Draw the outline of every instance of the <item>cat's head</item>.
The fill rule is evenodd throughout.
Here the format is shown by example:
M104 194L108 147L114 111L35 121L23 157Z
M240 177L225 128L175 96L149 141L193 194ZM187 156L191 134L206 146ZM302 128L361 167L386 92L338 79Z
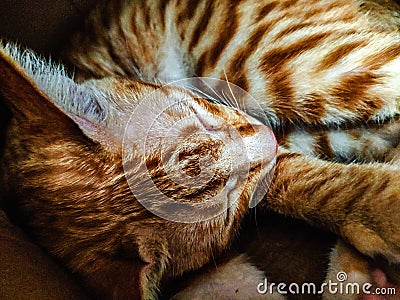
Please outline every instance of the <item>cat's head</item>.
M129 288L122 283L121 292L131 290L142 295L154 290L156 284L169 268L172 276L201 266L209 260L213 251L220 251L226 248L248 206L257 186L264 183L273 166L272 162L276 152L276 142L270 129L238 110L209 102L182 88L118 78L91 80L77 85L60 67L47 63L28 51L23 52L11 44L0 47L0 89L14 116L2 165L4 192L11 193L18 190L23 214L41 242L82 276L90 284L105 289L103 277L113 277L101 268L103 258L99 258L98 253L107 253L106 257L126 257L135 264L130 269Z

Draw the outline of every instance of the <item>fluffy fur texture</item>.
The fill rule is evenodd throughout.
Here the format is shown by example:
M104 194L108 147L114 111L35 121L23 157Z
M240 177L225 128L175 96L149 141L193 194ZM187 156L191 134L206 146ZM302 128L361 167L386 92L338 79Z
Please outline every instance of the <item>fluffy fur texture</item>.
M238 110L210 102L187 90L172 86L160 91L160 82L195 75L226 79L248 91L255 96L271 124L280 144L275 171L270 188L258 207L298 218L338 234L365 255L372 257L379 255L394 263L400 263L400 219L398 166L393 163L399 152L400 33L391 26L383 26L360 10L359 1L189 1L138 1L120 0L101 3L88 18L82 32L75 35L68 57L77 68L79 79L100 78L78 84L63 78L61 92L52 91L51 77L64 78L58 67L42 76L39 70L47 70L42 61L7 50L1 50L1 88L16 117L10 129L8 144L2 162L2 185L5 194L17 194L16 211L41 244L64 262L99 296L155 298L161 282L202 266L227 248L247 210L250 199L258 195L256 187L269 173L271 165L260 164L265 160L270 161L275 149L262 137L270 137L269 131L258 121ZM151 215L138 201L138 195L147 198L152 206L162 207L164 203L154 196L149 184L153 182L162 193L176 200L196 205L229 186L232 192L221 198L226 203L235 202L231 209L208 221L180 224ZM190 117L191 122L175 132L179 138L168 137L168 158L165 165L156 138L146 152L136 147L147 133L142 130L157 110L176 101L181 104L170 108L156 123L155 132L167 132L170 125ZM254 154L255 145L267 150L251 156L249 178L241 182L242 160L238 158L241 151ZM144 95L151 95L148 112L133 120L133 128L127 127L131 114ZM128 158L130 173L123 169L123 134L127 128L131 146ZM246 147L242 149L221 120L238 131ZM241 99L246 113L260 117L245 99ZM195 175L199 173L213 179L202 187ZM228 151L240 149L231 160L234 169L229 168ZM211 89L229 94L227 87L216 85ZM208 132L207 138L191 134ZM188 187L177 184L189 180ZM356 160L359 164L342 164Z
M90 83L77 85L70 77L68 77L64 68L61 64L56 64L49 60L45 60L29 50L22 50L13 43L6 44L0 40L0 46L6 54L22 68L27 76L29 76L41 90L45 92L52 100L54 104L67 113L74 114L87 118L92 121L99 122L104 121L108 115L107 111L114 107L106 104L105 96L93 85L90 85Z

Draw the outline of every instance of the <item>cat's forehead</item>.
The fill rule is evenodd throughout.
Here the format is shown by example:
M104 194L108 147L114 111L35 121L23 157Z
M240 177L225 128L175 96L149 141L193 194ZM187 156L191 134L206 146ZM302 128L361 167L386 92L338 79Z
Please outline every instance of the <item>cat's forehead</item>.
M217 119L224 119L231 115L246 120L236 109L212 103L207 99L202 98L195 94L189 91L176 86L148 83L131 80L114 78L91 82L100 90L108 94L107 99L110 106L115 108L119 114L129 114L133 124L137 126L144 123L148 126L156 124L162 132L165 126L170 127L173 122L178 122L181 124L191 125L200 124L203 119L210 123L215 123Z

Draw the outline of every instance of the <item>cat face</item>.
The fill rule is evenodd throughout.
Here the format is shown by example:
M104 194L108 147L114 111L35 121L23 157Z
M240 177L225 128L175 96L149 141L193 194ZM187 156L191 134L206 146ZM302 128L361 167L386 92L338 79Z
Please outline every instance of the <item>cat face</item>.
M114 111L108 112L109 118L107 122L111 128L102 129L113 134L111 146L103 141L104 146L114 152L121 152L125 172L132 175L128 176L128 182L133 193L140 203L156 215L169 220L187 223L208 220L228 211L233 215L242 200L246 207L257 185L269 175L273 165L273 159L276 153L276 142L270 129L257 120L238 110L210 102L178 87L157 85L123 79L104 79L91 82L112 100ZM108 138L93 137L101 142Z

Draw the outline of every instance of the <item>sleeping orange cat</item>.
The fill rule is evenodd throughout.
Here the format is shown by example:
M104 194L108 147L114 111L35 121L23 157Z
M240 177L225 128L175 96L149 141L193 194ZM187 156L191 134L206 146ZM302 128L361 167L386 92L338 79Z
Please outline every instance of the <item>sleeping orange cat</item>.
M66 55L77 70L77 84L61 67L47 62L30 52L20 50L12 44L2 45L0 88L14 115L2 160L1 193L18 198L12 209L42 246L80 277L95 295L108 298L155 299L161 282L203 266L228 248L250 206L257 202L257 210L270 210L304 220L311 224L331 231L356 248L359 254L341 241L331 255L332 269L326 280L342 269L362 283L370 280L366 257L382 256L391 263L400 263L400 220L398 164L400 80L400 33L390 26L384 26L361 10L357 1L152 1L120 1L101 3L87 19L84 29L75 35ZM196 80L182 86L172 81L195 76L219 79ZM251 95L241 94L236 85ZM276 153L274 132L279 145Z

